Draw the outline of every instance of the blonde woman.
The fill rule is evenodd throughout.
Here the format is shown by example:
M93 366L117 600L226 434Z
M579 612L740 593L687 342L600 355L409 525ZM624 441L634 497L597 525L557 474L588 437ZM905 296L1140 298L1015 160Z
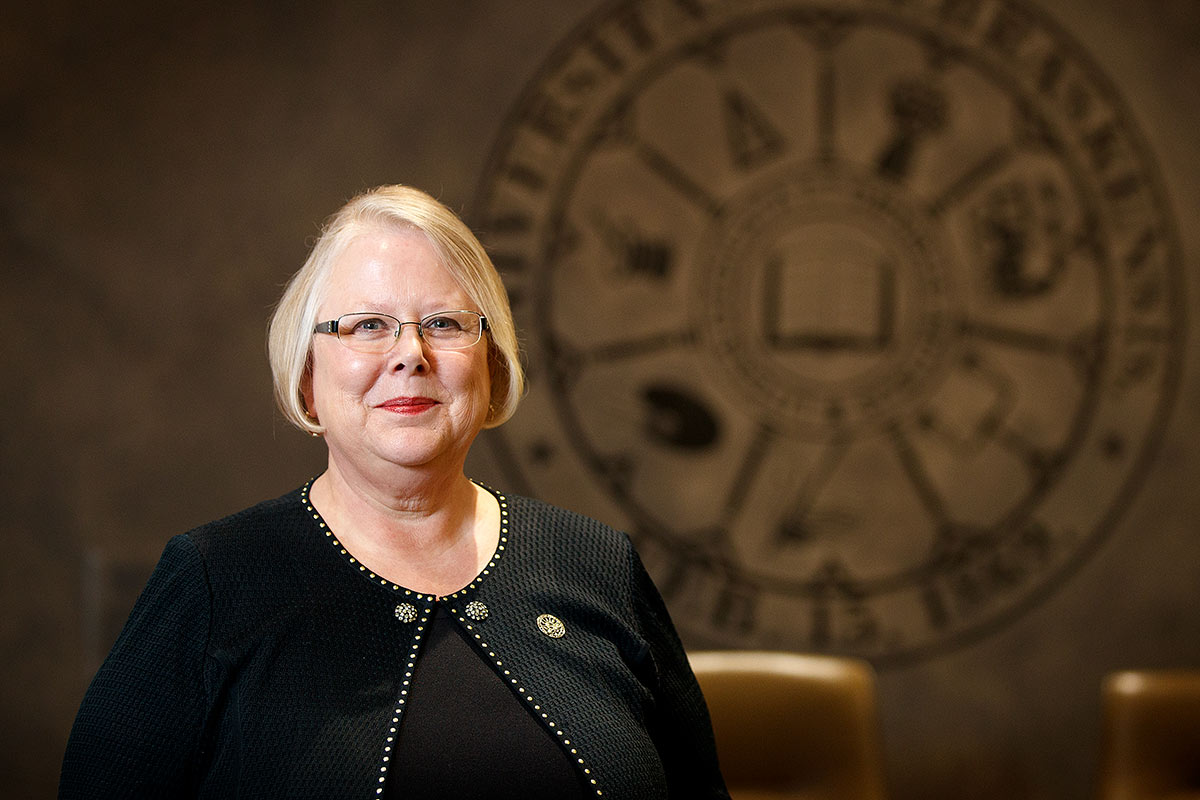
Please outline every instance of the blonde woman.
M278 403L293 424L325 441L329 466L319 477L291 493L173 538L80 708L64 761L59 797L350 798L687 798L728 798L717 765L707 710L670 619L627 537L595 520L481 485L464 476L464 461L478 433L511 417L525 388L514 325L501 279L468 227L432 197L411 187L385 186L354 198L330 219L307 261L287 286L271 323L270 355Z

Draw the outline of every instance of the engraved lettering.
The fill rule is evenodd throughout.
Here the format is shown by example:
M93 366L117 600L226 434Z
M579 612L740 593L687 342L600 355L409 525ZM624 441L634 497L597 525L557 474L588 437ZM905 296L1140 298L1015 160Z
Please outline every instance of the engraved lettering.
M507 168L506 175L513 181L531 190L538 192L542 191L546 185L546 178L538 171L525 163L510 163Z
M942 630L948 627L950 623L950 612L948 608L940 586L936 584L928 584L922 588L920 595L927 617L927 621L934 629Z
M1104 195L1113 202L1121 202L1126 201L1139 194L1143 186L1142 180L1137 174L1130 172L1121 175L1105 183L1104 188Z
M1151 263L1151 256L1156 252L1161 241L1159 232L1155 228L1151 227L1143 230L1130 251L1124 258L1125 272L1131 281L1132 307L1143 313L1158 307L1163 300L1164 290L1163 279L1159 271L1147 269Z
M564 143L568 138L571 129L579 115L578 109L568 109L554 98L543 93L535 100L526 124L556 143Z
M572 69L563 76L562 87L565 93L576 99L584 95L600 84L600 77L595 69L589 66L585 67L580 66Z
M1144 229L1123 259L1126 269L1126 273L1132 276L1138 275L1149 260L1150 256L1156 249L1161 240L1159 232L1155 227L1149 227Z
M615 20L619 27L628 35L629 39L636 49L643 52L651 50L655 44L655 37L647 25L639 7L633 4L627 4L618 14Z
M922 595L930 624L944 627L951 618L966 619L976 614L1027 584L1051 562L1054 548L1052 533L1041 523L1032 519L1020 529L1000 540L980 539L965 542L955 553L937 583L928 585Z
M1059 51L1050 51L1045 57L1038 72L1037 85L1038 91L1044 94L1051 94L1057 91L1061 79L1065 71L1066 63L1065 59Z
M1093 108L1092 95L1088 88L1077 81L1072 81L1065 89L1063 100L1063 106L1072 120L1080 122L1089 116Z
M703 18L708 14L704 3L699 0L673 0L673 4L690 17L697 19Z
M596 59L602 65L615 75L624 71L625 63L617 53L605 42L595 34L589 33L586 38L588 50Z
M822 650L862 647L876 642L880 638L881 626L877 618L864 601L864 593L855 583L847 570L841 563L834 561L825 565L815 579L813 593L814 600L812 626L809 636L810 645L815 649Z
M1082 137L1081 143L1086 150L1096 171L1103 173L1116 161L1117 147L1119 141L1116 126L1110 121L1093 130Z

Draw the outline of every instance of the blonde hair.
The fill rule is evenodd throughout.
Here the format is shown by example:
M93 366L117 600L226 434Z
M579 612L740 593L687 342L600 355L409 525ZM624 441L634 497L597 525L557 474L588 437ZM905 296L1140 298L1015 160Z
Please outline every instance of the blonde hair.
M276 400L284 416L299 429L316 435L325 429L309 416L301 389L311 370L312 337L318 310L334 264L354 236L377 227L398 226L417 230L426 236L446 268L488 320L487 342L491 397L484 428L497 427L514 414L526 387L516 332L506 289L487 253L469 228L448 208L425 192L399 184L378 187L354 197L327 220L305 263L289 280L272 316L269 327L268 350Z

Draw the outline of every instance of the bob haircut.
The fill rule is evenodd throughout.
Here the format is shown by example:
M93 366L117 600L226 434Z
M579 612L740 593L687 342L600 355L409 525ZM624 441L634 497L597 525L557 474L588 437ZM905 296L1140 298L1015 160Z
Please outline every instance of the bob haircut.
M276 400L286 419L303 431L319 435L325 428L309 416L301 389L310 377L312 362L312 335L334 263L357 235L382 228L395 227L422 232L439 255L442 264L486 317L489 324L486 335L491 396L484 428L498 427L513 415L526 389L517 336L506 289L486 251L468 227L448 208L425 192L399 184L377 187L353 198L327 220L304 265L290 279L270 320L268 350Z

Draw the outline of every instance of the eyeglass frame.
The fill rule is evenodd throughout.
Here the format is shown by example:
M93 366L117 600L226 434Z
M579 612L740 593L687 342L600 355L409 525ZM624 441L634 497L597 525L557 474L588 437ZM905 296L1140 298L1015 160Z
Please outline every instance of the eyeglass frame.
M490 330L487 317L483 313L467 309L446 309L430 313L415 321L402 321L393 315L384 312L370 311L347 312L334 319L319 323L314 326L313 333L320 333L332 335L344 346L357 352L375 352L385 354L391 351L399 340L405 326L410 325L416 326L418 338L423 344L428 343L433 350L464 350L472 347L483 339L484 334ZM396 321L397 327L391 344L385 349L377 351L368 351L357 350L344 340L339 331L339 324L346 316L373 315L385 317ZM424 335L424 322L440 315L461 313L473 314L479 318L479 332L475 341L465 345L454 347L444 347L429 342Z

